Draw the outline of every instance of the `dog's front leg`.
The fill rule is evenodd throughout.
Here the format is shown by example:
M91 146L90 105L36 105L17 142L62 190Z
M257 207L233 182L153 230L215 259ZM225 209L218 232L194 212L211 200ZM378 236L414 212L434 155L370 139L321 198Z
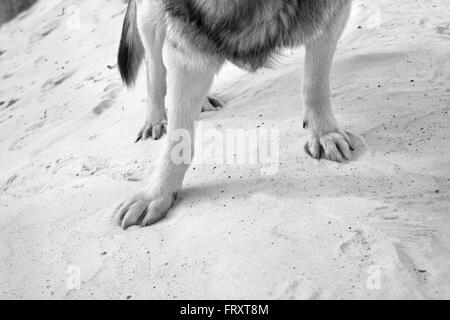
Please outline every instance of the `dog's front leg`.
M210 88L214 75L218 71L220 64L208 59L186 47L180 48L168 39L164 46L164 60L167 70L167 94L166 103L168 111L168 135L163 154L147 188L122 204L116 211L116 220L124 229L133 225L140 225L145 226L150 225L164 218L176 199L177 191L181 188L184 177L194 154L194 123L198 118L204 101Z
M340 128L333 113L331 105L330 88L330 71L337 43L343 30L349 14L350 4L342 10L341 14L332 25L313 40L305 44L306 49L305 64L305 71L303 84L304 119L303 125L309 132L308 142L305 147L306 152L315 159L324 159L341 162L350 160L352 148L350 139L348 133Z

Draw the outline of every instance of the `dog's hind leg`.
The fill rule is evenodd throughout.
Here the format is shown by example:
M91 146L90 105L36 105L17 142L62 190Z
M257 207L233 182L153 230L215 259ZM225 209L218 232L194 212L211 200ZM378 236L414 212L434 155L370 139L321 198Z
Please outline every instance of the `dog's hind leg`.
M165 105L166 85L166 69L164 65L162 54L166 33L164 18L164 10L160 1L150 0L140 1L138 5L137 22L140 37L142 40L145 51L145 60L147 76L147 109L145 123L143 127L138 134L137 141L144 140L151 138L157 141L163 136L167 129L167 121ZM213 97L209 97L202 102L202 111L215 111L219 110L223 107L223 103L218 99Z
M340 128L336 120L331 107L330 86L330 71L337 44L344 28L349 15L350 7L350 1L343 9L339 17L321 34L313 40L305 44L306 49L305 66L305 71L303 83L304 120L303 125L310 133L305 149L308 154L314 158L319 159L324 159L341 162L346 161L351 159L352 146L348 134Z
M166 32L163 19L163 12L161 5L158 1L141 1L138 6L137 21L140 36L142 40L145 51L145 60L147 76L147 109L145 123L144 127L139 132L137 141L152 138L156 140L160 139L166 130L167 120L164 102L166 91L166 70L163 61L162 52Z
M222 62L209 59L187 47L174 44L170 39L165 41L164 50L164 60L167 70L167 87L168 135L162 157L155 169L149 185L143 192L139 193L123 204L116 212L116 220L124 228L134 225L146 226L155 223L165 217L168 211L175 201L177 193L181 187L184 177L193 157L194 147L194 123L199 117L203 102L206 98L215 74L219 69Z

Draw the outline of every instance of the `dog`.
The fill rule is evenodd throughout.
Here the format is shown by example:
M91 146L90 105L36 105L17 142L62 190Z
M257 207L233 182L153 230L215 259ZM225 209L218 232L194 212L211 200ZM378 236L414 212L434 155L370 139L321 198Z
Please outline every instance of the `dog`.
M351 159L353 150L350 134L339 127L332 110L330 94L330 71L337 44L344 29L351 10L351 0L129 0L124 22L118 56L118 64L122 79L128 87L133 87L139 70L144 61L146 65L148 98L146 123L138 135L138 140L150 138L159 139L166 131L168 135L162 156L151 178L148 187L120 205L115 211L114 219L124 229L134 225L149 226L163 219L176 200L177 193L181 188L185 174L189 167L188 163L176 163L171 160L171 153L180 139L172 135L181 128L189 133L193 142L194 124L205 104L210 110L222 107L221 101L207 96L214 77L224 63L228 61L242 68L253 71L270 65L283 48L305 46L305 64L302 93L304 112L303 128L310 132L304 149L312 158L343 162Z

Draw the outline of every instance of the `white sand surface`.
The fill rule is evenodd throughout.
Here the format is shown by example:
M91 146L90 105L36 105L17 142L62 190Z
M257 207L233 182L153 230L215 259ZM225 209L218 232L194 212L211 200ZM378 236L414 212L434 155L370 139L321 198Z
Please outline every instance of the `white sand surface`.
M119 0L73 1L45 0L0 29L0 228L0 298L63 299L255 298L288 299L450 298L450 3L446 0L358 0L336 56L332 78L334 110L343 128L363 136L367 151L356 161L346 164L311 160L302 149L307 135L301 125L300 85L303 66L303 49L289 51L276 68L251 74L227 65L216 80L213 90L227 105L222 111L202 114L203 121L222 128L275 128L280 130L280 169L276 176L262 176L256 166L197 166L189 171L177 204L164 221L148 228L132 228L126 232L108 223L112 208L144 186L164 141L133 143L145 117L145 78L142 72L136 91L123 90L116 65L116 55L125 5ZM80 287L71 281L80 273Z

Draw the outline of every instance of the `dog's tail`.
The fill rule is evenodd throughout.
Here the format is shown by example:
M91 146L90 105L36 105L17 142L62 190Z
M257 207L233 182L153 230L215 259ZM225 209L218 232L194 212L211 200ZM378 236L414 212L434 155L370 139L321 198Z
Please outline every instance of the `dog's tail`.
M118 55L118 63L119 69L123 82L129 87L133 87L135 83L139 69L144 58L145 50L138 32L137 19L137 0L129 0L128 6L123 25L121 40Z

